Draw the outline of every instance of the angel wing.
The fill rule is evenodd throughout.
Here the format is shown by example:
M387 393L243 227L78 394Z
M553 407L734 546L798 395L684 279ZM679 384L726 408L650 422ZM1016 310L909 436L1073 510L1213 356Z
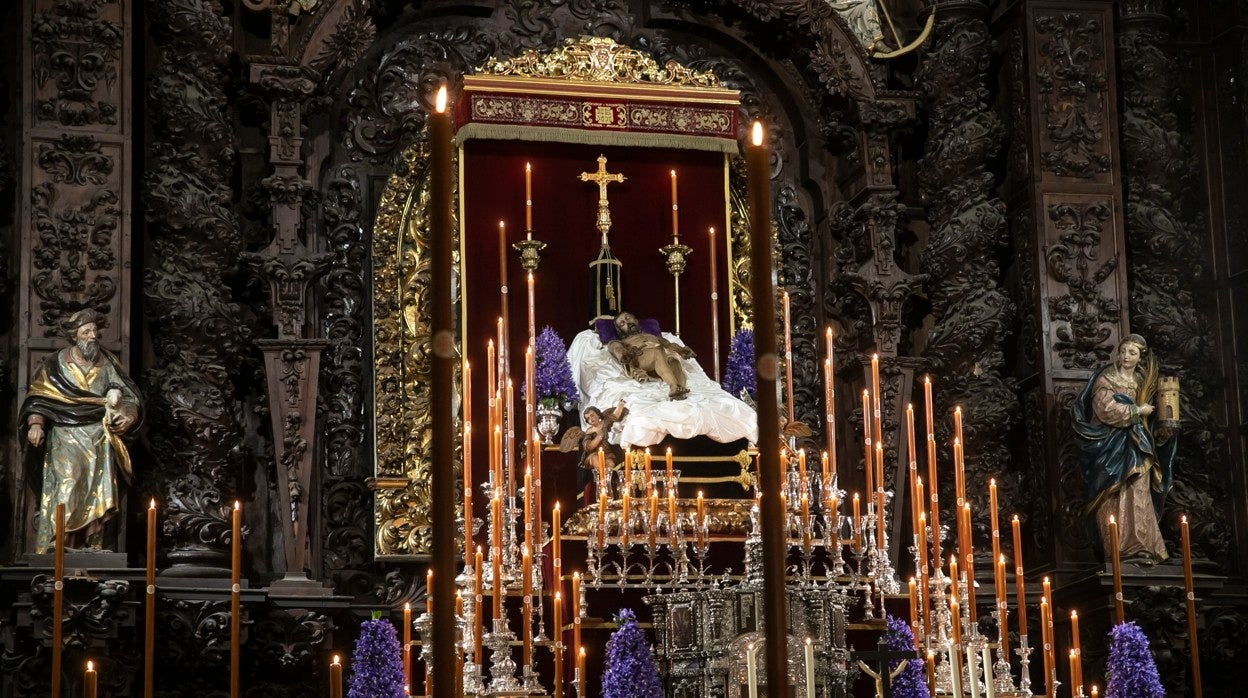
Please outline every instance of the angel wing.
M579 426L571 426L564 434L561 439L559 446L560 451L566 453L580 450L583 433Z

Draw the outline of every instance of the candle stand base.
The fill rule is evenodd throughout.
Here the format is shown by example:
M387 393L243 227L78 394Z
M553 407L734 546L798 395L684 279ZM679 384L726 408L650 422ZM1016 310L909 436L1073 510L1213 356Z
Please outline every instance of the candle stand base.
M1028 644L1028 636L1025 634L1019 636L1019 646L1015 649L1015 653L1020 657L1020 662L1021 668L1020 672L1019 695L1032 696L1030 684L1029 671L1029 657L1032 651Z
M532 696L545 694L545 689L541 686L538 675L531 666L525 666L523 672L523 690L525 694Z
M1011 696L1020 695L1016 689L1012 680L1011 669L1006 654L998 643L997 653L995 653L996 659L993 666L993 670L995 690L997 696Z
M486 693L484 681L481 672L481 667L473 662L465 662L463 670L463 690L465 695L482 695Z
M491 651L490 681L488 695L526 695L515 675L517 666L512 657L511 643L516 638L506 625L506 619L494 619L494 631L485 634L484 643Z

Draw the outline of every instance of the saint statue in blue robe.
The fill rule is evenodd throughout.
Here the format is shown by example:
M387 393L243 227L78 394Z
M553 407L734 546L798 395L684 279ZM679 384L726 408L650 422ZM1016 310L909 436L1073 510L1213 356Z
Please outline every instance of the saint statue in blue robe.
M1121 341L1111 364L1101 368L1092 376L1072 407L1075 442L1087 490L1087 511L1092 516L1107 557L1113 553L1110 549L1109 520L1112 514L1118 527L1119 553L1123 558L1154 562L1165 560L1168 556L1158 523L1164 500L1173 483L1173 465L1178 436L1158 428L1154 404L1158 374L1157 362L1148 352L1146 341L1140 335L1130 334Z

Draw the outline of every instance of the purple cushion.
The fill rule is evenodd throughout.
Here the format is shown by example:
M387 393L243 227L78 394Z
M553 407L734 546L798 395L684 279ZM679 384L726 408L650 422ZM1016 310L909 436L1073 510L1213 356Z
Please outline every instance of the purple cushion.
M601 343L605 345L611 341L618 339L618 335L615 327L613 318L598 318L594 320L594 328L599 338ZM652 318L639 319L640 331L657 336L661 336L660 326L657 320Z

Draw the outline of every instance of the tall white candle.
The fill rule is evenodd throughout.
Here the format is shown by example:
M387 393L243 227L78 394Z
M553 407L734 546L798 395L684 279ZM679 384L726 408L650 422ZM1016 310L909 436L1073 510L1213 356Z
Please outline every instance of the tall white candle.
M972 645L968 643L966 650L967 663L971 698L979 698L978 659L978 655Z
M986 689L987 698L996 698L995 682L992 671L991 650L985 645L981 651L985 675L984 678Z
M747 646L746 658L747 678L747 688L748 698L758 698L757 688L756 651L753 644Z
M960 664L958 660L958 653L957 646L951 643L947 648L947 659L951 668L950 674L952 681L952 688L951 695L956 696L962 696Z
M815 694L815 669L813 647L812 639L808 637L805 641L804 653L805 665L806 689L806 698L814 698Z

